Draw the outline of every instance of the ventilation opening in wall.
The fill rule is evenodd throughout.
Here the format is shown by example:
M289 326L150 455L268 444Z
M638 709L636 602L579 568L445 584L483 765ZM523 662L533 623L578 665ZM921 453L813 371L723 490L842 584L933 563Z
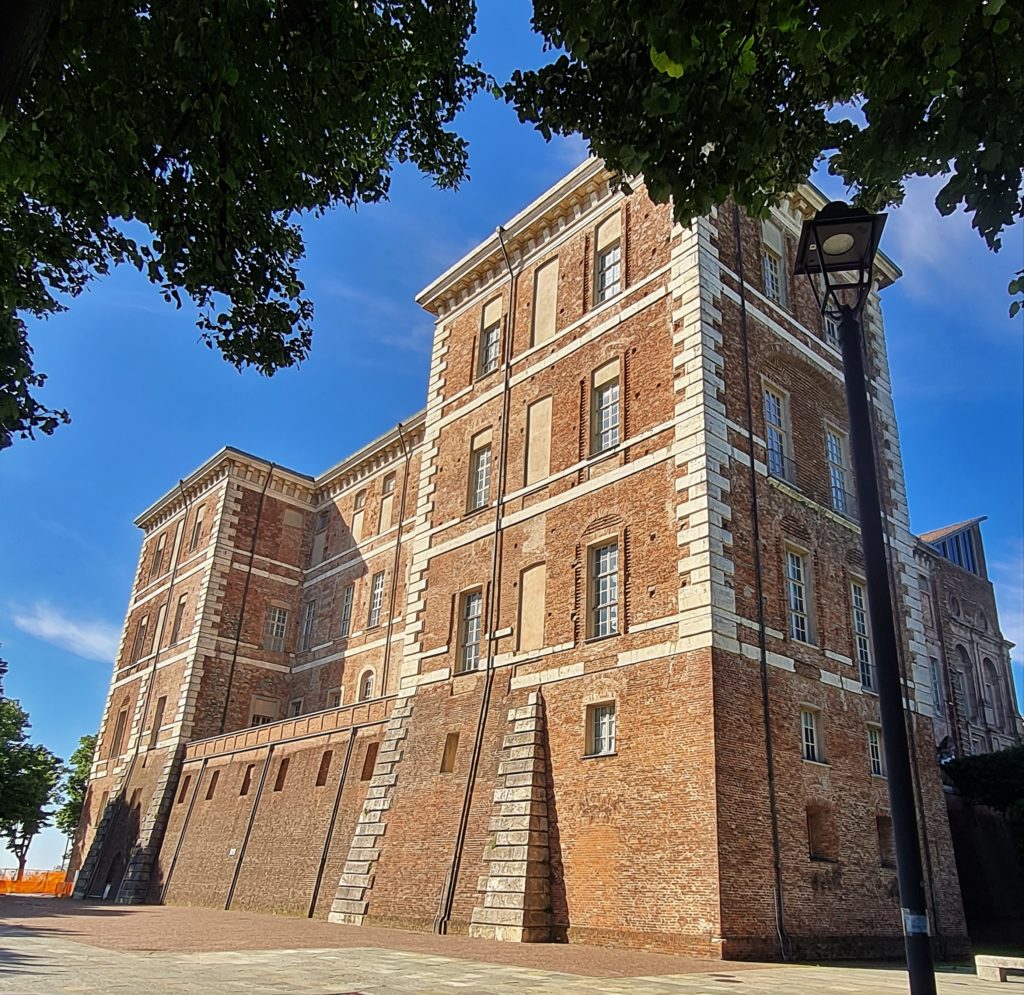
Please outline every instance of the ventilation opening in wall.
M191 779L191 775L186 775L183 780L178 799L178 804L183 803L186 798Z
M372 778L378 751L378 743L371 743L367 746L360 777L360 781L368 781Z
M450 773L454 770L455 760L457 752L459 737L459 733L455 732L447 734L441 761L440 773Z
M808 805L806 811L809 854L811 860L834 862L838 859L838 839L830 807L820 803L813 803Z
M880 862L883 867L896 868L896 860L892 822L889 816L878 815L876 819L876 825L880 857Z
M283 758L280 762L274 784L273 791L278 792L282 790L284 786L289 764L289 758Z
M253 772L254 770L255 764L250 764L246 766L240 790L240 796L244 796L248 794L251 786Z
M212 774L205 798L210 801L214 796L218 781L220 772L219 770L215 770Z
M333 751L329 750L323 753L316 780L316 786L324 786L327 782L333 757Z

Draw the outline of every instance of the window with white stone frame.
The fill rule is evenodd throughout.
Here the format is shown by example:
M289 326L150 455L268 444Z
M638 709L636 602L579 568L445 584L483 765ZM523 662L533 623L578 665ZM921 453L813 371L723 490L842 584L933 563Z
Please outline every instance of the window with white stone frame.
M619 630L618 618L619 606L619 579L618 575L619 563L617 539L591 548L589 552L589 594L590 618L588 635L592 638L601 638L617 634Z
M595 371L592 377L591 428L591 454L596 455L617 447L621 437L621 397L619 360L614 360L605 364Z
M787 284L784 263L784 239L781 228L766 220L762 226L762 264L765 295L771 300L784 306L787 306Z
M875 690L875 677L870 636L866 586L862 581L854 580L850 584L851 598L851 612L855 654L862 686L866 690Z
M586 756L604 756L614 754L616 750L616 703L612 701L588 705L586 711Z
M301 650L308 651L311 645L314 627L316 603L316 600L311 600L306 603L304 612L303 625L301 639Z
M483 597L481 589L464 593L461 597L459 617L459 632L457 666L457 672L473 671L478 668L481 654Z
M489 505L490 493L492 457L489 432L486 444L480 444L472 449L470 463L470 473L468 511L474 511Z
M773 476L792 482L795 477L793 464L790 455L791 449L789 431L788 398L785 393L771 384L765 383L763 387L763 410L764 414L768 472Z
M867 734L870 772L874 777L886 777L884 751L881 726L870 723L867 727Z
M804 760L821 763L825 763L825 756L821 725L821 716L819 710L808 707L800 708L801 740L802 756Z
M597 260L596 295L598 303L604 302L617 294L621 291L621 244L617 242L598 252Z
M358 700L363 701L371 699L374 693L374 670L366 670L361 676L358 689Z
M351 624L354 596L354 584L349 584L343 589L342 597L340 623L340 636L345 637L349 636L351 628Z
M830 497L833 509L840 514L852 516L854 512L854 503L848 488L848 461L847 457L848 447L845 435L832 427L827 427L825 433L825 444L829 478Z
M500 361L501 343L501 321L499 320L483 328L481 333L477 372L477 376L485 376L497 369Z
M267 610L264 624L262 649L278 652L284 651L288 619L288 610L282 607L271 605Z
M367 625L370 629L380 624L384 592L384 571L380 571L374 574L372 581L370 606Z
M829 345L836 349L841 349L840 329L839 322L834 318L826 314L823 318L823 329L825 342Z
M789 636L794 640L805 643L814 643L811 604L811 576L806 555L802 551L788 546L785 552L785 572Z

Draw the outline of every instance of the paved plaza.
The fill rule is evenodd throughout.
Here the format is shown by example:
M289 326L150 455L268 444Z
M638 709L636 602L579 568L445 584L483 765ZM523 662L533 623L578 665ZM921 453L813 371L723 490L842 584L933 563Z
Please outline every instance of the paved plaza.
M3 896L0 900L0 993L51 995L58 993L102 993L166 995L260 995L404 995L408 993L462 993L601 995L810 995L815 992L869 995L907 992L905 974L895 968L758 965L702 961L648 953L566 945L517 945L373 928L358 928L250 913L164 907L119 907L58 900ZM984 983L963 968L943 970L938 981L940 995L1009 995L1024 991L1024 978L1004 984Z

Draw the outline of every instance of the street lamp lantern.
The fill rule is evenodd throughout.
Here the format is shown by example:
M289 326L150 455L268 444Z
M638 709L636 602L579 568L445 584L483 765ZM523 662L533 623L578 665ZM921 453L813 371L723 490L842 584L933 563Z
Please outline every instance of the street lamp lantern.
M857 313L862 311L871 286L873 265L887 216L852 207L840 201L833 201L820 210L814 218L804 223L796 257L795 274L807 276L822 313L839 320L847 307Z
M872 270L886 216L832 201L803 225L794 272L808 277L822 314L837 321L842 353L854 478L858 501L872 649L878 681L878 696L895 848L902 920L911 995L932 995L936 992L906 720L899 645L886 551L887 545L866 368L862 316L872 283Z

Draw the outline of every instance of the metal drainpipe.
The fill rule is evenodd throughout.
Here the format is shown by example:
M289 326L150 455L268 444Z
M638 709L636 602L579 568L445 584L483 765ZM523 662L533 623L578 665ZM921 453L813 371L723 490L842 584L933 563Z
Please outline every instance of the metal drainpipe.
M511 264L503 237L504 230L500 225L496 230L504 259L510 277L509 318L505 330L500 448L493 534L491 573L491 590L487 608L488 630L485 673L473 746L453 855L439 901L439 913L434 924L435 932L442 935L446 934L451 915L472 800L472 795L478 770L489 703L494 677L495 633L500 597L502 528L501 520L507 473L507 448L510 399L511 354L514 338L518 277Z
M195 789L189 803L178 840L177 840L166 878L160 893L159 903L163 904L165 900L191 818L193 810L208 763L208 758L204 759L198 775Z
M734 204L734 229L740 302L740 326L745 378L747 431L749 438L752 538L758 607L758 632L762 713L765 735L765 745L774 871L774 907L780 950L784 962L792 959L791 941L784 925L783 881L771 720L769 679L760 528L757 476L755 464L753 408L744 269L739 208Z
M391 647L400 560L403 525L405 516L411 455L406 445L402 429L402 424L398 422L397 429L400 443L403 451L404 463L403 485L400 503L395 552L393 560L389 611L380 686L380 694L387 694Z
M276 744L271 744L268 748L267 756L260 777L249 818L241 845L226 899L224 909L229 911L231 905L247 847L255 821L270 764L274 753Z
M249 553L249 560L244 581L229 670L221 719L219 729L220 734L224 734L230 701L245 611L252 573L259 530L267 491L274 471L278 465L270 462L266 479L260 494Z
M331 813L316 877L307 911L307 918L313 918L326 866L343 792L347 777L356 734L356 727L352 727L350 733Z

